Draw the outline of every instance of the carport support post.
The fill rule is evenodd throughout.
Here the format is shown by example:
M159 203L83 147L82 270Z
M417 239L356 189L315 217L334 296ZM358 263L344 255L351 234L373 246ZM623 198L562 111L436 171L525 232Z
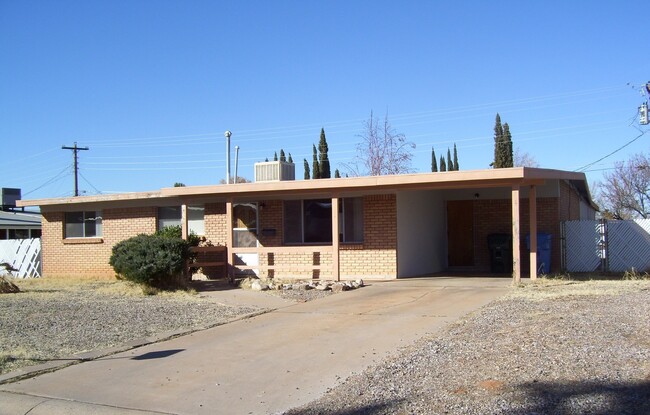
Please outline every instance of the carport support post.
M512 251L513 269L513 282L516 284L520 282L521 273L520 252L520 191L519 186L512 186L512 245L513 253Z
M233 281L234 276L233 245L233 202L231 198L226 201L226 215L227 231L226 235L227 257L227 265L226 263L228 277L230 281Z
M340 281L339 251L339 236L340 232L339 227L339 203L340 199L337 197L333 197L332 200L332 278L337 281Z
M531 185L529 192L529 211L530 231L529 235L530 251L530 280L537 280L537 218L536 195L536 185Z
M182 239L187 240L189 232L188 231L188 207L186 204L182 204L181 207L181 227Z

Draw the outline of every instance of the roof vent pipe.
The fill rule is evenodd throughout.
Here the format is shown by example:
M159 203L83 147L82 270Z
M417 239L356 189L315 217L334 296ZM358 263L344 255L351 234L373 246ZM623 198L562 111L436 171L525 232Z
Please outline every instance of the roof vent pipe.
M231 132L227 130L224 134L224 135L226 139L226 184L230 184L230 142Z

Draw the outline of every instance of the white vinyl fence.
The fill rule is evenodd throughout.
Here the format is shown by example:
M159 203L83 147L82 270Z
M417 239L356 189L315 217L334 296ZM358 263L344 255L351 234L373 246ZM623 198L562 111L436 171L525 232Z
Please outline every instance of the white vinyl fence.
M640 220L617 221L598 220L594 221L567 221L562 224L562 251L563 269L569 272L586 272L601 271L622 272L633 269L641 272L650 271L650 219L638 219Z
M14 277L21 278L41 277L41 239L28 239L0 240L0 264L8 264L10 268L0 265L0 275L4 275L9 274Z

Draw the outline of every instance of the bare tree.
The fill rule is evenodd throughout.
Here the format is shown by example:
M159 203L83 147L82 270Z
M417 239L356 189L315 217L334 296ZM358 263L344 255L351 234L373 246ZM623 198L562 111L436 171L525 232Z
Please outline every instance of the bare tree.
M650 217L650 166L648 158L642 154L636 154L626 162L617 162L614 172L605 174L603 182L599 184L599 199L605 210L603 215L616 219L625 219L642 218L646 219Z
M514 166L519 167L531 167L536 168L540 167L540 166L536 159L531 154L527 152L523 152L518 146L514 153Z
M363 133L359 135L361 142L357 144L355 160L351 163L343 166L348 170L350 175L355 176L369 175L373 176L380 175L401 174L413 172L411 166L412 154L411 150L416 147L414 143L407 141L405 135L397 132L391 125L386 114L382 124L374 115L371 110L370 118L364 122Z

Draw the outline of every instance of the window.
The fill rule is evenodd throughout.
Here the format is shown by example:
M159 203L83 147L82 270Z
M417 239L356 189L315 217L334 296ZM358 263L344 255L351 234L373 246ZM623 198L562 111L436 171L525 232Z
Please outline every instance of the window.
M181 220L182 214L180 206L175 206L171 207L158 207L158 230L162 229L166 227L175 226L181 226Z
M29 237L29 229L10 229L8 230L9 234L9 239L28 239Z
M169 207L158 207L158 230L162 229L166 227L175 226L182 226L182 206L173 206ZM204 209L204 205L193 205L187 207L188 232L191 234L200 235L205 235Z
M285 243L291 244L300 243L328 244L332 242L332 204L330 199L315 199L311 200L304 200L284 201L284 235ZM363 242L363 198L343 198L339 204L340 213L339 218L340 241L347 243L358 243Z
M33 238L41 238L42 234L42 230L40 229L31 229L30 232L30 237Z
M204 206L200 206L188 206L187 210L188 220L188 230L189 234L193 234L202 236L205 235Z
M342 211L339 216L340 224L340 240L345 243L359 243L363 242L363 199L359 197L357 198L347 198L343 199L339 206Z
M243 204L237 204L233 206L233 247L257 247L257 227L258 219L257 214L258 212L257 203L247 203Z
M69 212L65 213L65 238L85 238L100 237L102 234L102 219L100 211L83 211L81 212Z

